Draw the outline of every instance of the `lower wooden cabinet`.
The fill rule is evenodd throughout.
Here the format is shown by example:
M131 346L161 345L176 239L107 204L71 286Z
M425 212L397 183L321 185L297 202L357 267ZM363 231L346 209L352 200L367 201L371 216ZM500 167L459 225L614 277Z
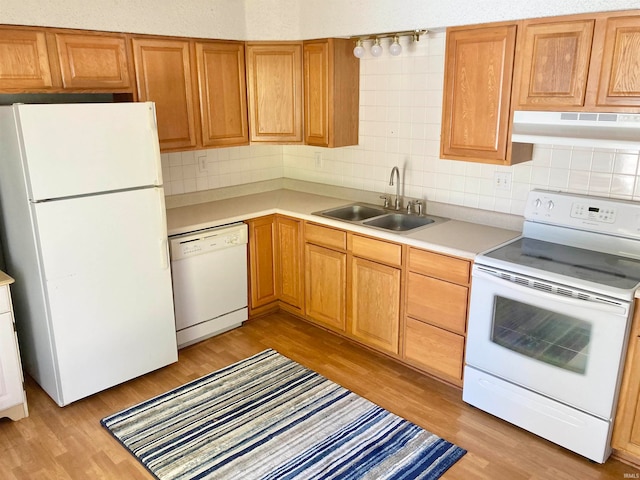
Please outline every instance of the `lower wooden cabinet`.
M468 312L469 288L471 262L461 259L409 247L409 255L406 288L406 301L403 357L407 362L457 385L462 385L462 379L467 316Z
M616 455L640 466L640 300L636 300L634 319L633 319L625 366L613 434L612 445L616 451Z
M400 309L401 299L401 269L357 257L353 257L351 261L351 310L349 332L352 336L366 344L394 354L399 354Z
M278 215L271 215L247 221L249 232L249 266L250 314L256 314L270 308L276 308L278 303L291 307L293 313L303 313L304 293L303 285L304 279L302 255L302 221Z
M313 320L336 330L344 332L346 328L346 283L347 257L346 253L313 244L307 243L305 247L305 301L306 315Z
M280 215L271 215L249 220L250 298L250 315L258 315L281 307L310 321L452 384L461 386L465 344L471 261L424 250L331 227Z

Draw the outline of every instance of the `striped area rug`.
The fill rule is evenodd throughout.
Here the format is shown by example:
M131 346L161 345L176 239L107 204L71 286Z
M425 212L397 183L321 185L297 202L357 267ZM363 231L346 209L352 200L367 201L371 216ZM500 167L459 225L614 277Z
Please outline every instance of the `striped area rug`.
M393 414L272 350L265 351L147 401L102 419L101 423L158 479L306 479L437 479L467 451Z

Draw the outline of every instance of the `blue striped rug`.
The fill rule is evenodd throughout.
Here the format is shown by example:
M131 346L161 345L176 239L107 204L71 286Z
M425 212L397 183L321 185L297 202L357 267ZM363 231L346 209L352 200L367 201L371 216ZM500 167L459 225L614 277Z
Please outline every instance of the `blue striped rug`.
M147 401L102 419L101 423L158 479L376 479L437 479L467 451L387 411L272 350L265 351Z

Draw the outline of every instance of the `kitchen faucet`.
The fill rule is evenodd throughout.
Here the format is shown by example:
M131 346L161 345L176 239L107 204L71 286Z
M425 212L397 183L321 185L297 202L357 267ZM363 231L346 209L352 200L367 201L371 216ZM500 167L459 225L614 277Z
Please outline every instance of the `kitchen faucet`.
M394 166L391 172L389 184L390 186L394 186L394 172L396 175L396 191L395 206L395 210L400 210L401 206L400 195L400 179L398 167Z

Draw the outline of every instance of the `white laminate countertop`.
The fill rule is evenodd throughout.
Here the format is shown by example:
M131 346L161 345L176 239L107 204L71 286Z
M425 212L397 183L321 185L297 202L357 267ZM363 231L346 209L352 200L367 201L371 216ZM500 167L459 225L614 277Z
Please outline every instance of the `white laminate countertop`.
M312 213L353 203L349 200L284 189L283 189L167 209L168 232L170 236L246 220L257 217L277 213L347 230L473 260L479 253L506 242L520 235L519 231L510 230L461 221L453 220L427 227L408 234L394 233L315 215Z
M2 286L10 284L14 282L14 279L2 271L0 271L0 286Z

